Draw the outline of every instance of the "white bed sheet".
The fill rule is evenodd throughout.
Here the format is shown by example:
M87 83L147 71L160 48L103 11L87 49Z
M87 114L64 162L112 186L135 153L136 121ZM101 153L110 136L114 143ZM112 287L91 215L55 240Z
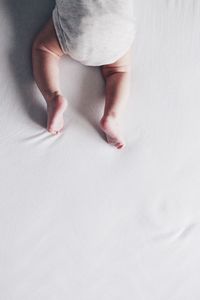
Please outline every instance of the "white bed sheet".
M0 144L0 295L0 300L123 300L200 300L199 276L200 272L200 74L200 0L134 0L137 22L137 33L133 54L133 72L130 98L124 120L124 125L127 147L121 152L107 145L98 127L98 122L103 110L104 84L98 68L85 67L67 57L61 61L61 79L63 91L69 100L70 106L65 116L65 131L60 137L53 137L45 130L46 120L46 105L35 85L31 74L30 51L31 43L35 34L48 18L54 5L53 1L1 0L0 5L0 129L1 133Z

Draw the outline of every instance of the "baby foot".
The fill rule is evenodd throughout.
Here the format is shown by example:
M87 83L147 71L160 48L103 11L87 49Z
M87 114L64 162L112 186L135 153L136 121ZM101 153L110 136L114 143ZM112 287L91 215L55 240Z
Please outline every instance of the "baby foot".
M63 130L64 126L64 119L63 115L65 110L66 110L67 105L67 101L64 97L60 95L56 95L48 102L47 107L48 120L47 121L47 129L50 133L54 134L58 134L59 133Z
M100 127L104 132L106 135L106 136L108 143L114 146L118 149L125 147L125 143L121 135L121 134L118 121L116 117L110 116L106 116L108 117L103 117L100 122Z

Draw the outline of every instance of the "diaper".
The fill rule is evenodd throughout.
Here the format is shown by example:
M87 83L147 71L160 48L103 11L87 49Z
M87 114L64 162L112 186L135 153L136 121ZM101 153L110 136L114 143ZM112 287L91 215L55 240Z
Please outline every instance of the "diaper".
M133 11L133 0L56 0L56 4L52 14L53 22L59 42L63 52L69 55L74 59L85 65L92 66L98 66L113 63L125 54L129 49L134 41L135 31L135 25Z

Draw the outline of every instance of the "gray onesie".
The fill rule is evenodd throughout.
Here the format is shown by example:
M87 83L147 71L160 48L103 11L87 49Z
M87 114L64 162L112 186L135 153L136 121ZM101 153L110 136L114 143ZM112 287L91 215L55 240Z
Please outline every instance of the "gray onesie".
M114 62L126 53L133 43L135 32L135 26L133 14L133 0L56 0L56 4L52 15L55 28L60 45L64 53L69 55L74 59L85 65L92 66L98 66L112 63Z

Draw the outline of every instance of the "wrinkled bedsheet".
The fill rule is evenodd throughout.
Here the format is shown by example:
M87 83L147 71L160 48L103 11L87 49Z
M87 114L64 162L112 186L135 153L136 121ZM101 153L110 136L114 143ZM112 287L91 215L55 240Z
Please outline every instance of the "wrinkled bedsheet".
M69 102L69 108L65 115L65 130L61 136L51 136L46 130L46 105L33 80L31 66L31 44L35 35L51 14L54 4L52 0L20 0L1 0L0 5L0 34L1 38L0 57L0 236L0 300L7 300L134 300L200 300L199 276L200 272L200 62L200 0L134 0L137 23L137 32L133 52L133 66L131 90L123 125L127 146L122 152L108 145L98 126L103 109L104 93L104 83L98 68L83 66L68 57L63 58L60 64L61 87Z

